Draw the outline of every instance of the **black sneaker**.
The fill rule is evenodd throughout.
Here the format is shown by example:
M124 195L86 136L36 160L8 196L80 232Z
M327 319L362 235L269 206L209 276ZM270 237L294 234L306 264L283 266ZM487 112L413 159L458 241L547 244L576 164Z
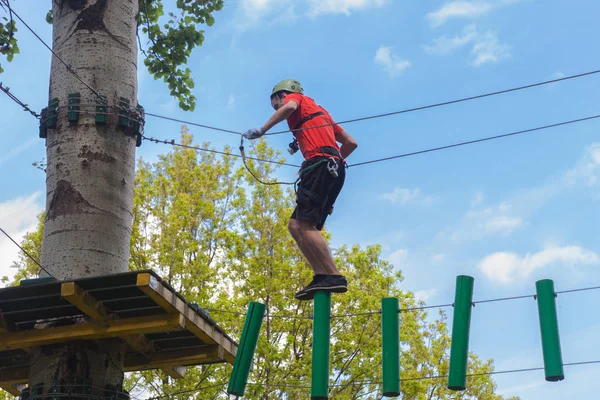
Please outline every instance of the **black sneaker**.
M310 290L317 285L318 285L328 277L326 276L314 276L313 280L301 290L299 291L295 294L295 298L299 300L309 300L313 299L314 295L314 290Z
M337 293L343 293L347 292L347 281L345 277L341 276L333 276L329 275L324 279L313 284L307 286L303 291L302 297L307 299L311 299L314 297L314 293L319 290Z
M329 276L324 280L318 284L318 289L325 290L336 293L344 293L348 290L347 286L348 286L347 280L344 276L338 275L340 276Z

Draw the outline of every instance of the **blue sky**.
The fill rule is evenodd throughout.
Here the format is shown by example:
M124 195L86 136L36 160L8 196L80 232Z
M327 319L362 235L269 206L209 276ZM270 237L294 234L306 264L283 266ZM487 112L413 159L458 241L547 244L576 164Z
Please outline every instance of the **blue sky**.
M262 125L270 115L269 92L276 82L289 76L302 82L307 93L341 120L388 112L598 69L600 54L597 50L599 2L591 0L572 2L549 0L407 1L366 0L239 0L228 2L206 33L206 43L188 60L195 80L198 103L195 113L178 111L163 82L154 80L143 70L139 70L139 102L150 112L240 131ZM334 245L382 243L386 257L405 273L404 289L415 292L430 305L452 302L456 275L467 274L475 277L475 300L534 293L536 279L554 279L557 290L600 285L600 243L598 207L600 198L600 140L597 136L599 122L595 120L516 137L349 169L347 182L328 225ZM345 125L361 145L348 161L357 162L594 115L599 109L600 76L593 76L514 93L440 108ZM44 142L37 138L37 122L3 95L0 99L2 122L0 130L0 226L19 238L35 225L35 217L44 205L44 174L30 165L45 156ZM535 301L528 299L479 305L473 310L471 349L483 358L493 358L499 370L543 366ZM600 321L595 318L600 301L600 290L558 296L558 304L564 362L600 360ZM566 367L566 379L559 383L545 383L542 371L496 376L500 392L528 399L591 399L600 365ZM0 77L12 92L39 111L47 101L50 55L22 26L19 33L21 52ZM45 9L32 0L13 1L14 8L50 43L51 27L44 22ZM148 117L146 135L169 139L179 137L179 124ZM213 146L237 145L238 137L191 127L197 143L210 141ZM0 237L0 269L3 275L16 255L15 247ZM136 154L150 161L169 147L145 142ZM270 136L269 143L285 152L290 135ZM284 167L278 171L281 178L293 178L296 170ZM289 161L300 163L299 153Z

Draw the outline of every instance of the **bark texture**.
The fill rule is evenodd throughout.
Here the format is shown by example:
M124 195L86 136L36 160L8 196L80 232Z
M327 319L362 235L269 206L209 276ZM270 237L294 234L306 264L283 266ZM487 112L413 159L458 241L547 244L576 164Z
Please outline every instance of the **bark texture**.
M109 114L104 125L96 124L95 115L97 96L71 73L57 58L53 57L51 68L49 98L60 100L56 129L47 130L46 215L41 262L48 271L59 280L69 280L78 278L124 272L128 271L129 243L131 234L133 190L135 167L135 138L118 126L118 102L120 97L127 98L134 107L137 103L137 70L136 19L139 5L137 0L53 0L53 49L59 57L72 67L79 77L97 91L106 96ZM106 385L122 387L124 348L119 340L76 341L63 344L31 349L30 387L43 383L44 397L50 392L53 384L60 383L62 392L73 393L81 391L82 382L92 382L92 398L104 398ZM68 94L78 92L81 97L79 123L70 123L67 119ZM36 326L41 329L62 324L76 324L86 321L81 318L75 321L61 320Z
M60 58L72 66L78 75L93 88L107 97L109 114L105 125L95 124L96 95L82 83L54 56L52 61L49 98L59 98L58 128L47 131L47 187L46 216L42 254L42 264L58 279L69 279L123 272L128 269L129 243L131 231L135 152L135 140L118 126L117 108L119 97L127 98L134 107L137 103L137 64L136 28L137 0L64 0L53 2L54 12L53 48ZM67 116L68 94L78 92L81 96L81 115L78 123L68 123Z

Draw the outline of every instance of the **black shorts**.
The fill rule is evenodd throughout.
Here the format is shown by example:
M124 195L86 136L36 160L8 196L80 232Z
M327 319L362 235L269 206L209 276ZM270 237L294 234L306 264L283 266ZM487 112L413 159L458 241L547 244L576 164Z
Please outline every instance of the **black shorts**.
M303 174L298 185L296 201L297 205L291 217L293 219L312 222L319 231L323 228L325 221L330 213L337 198L342 189L345 179L345 165L343 161L335 160L338 164L338 177L336 178L330 173L327 167L327 162L324 162ZM307 160L301 165L302 170L323 160L328 160L328 157L314 157Z

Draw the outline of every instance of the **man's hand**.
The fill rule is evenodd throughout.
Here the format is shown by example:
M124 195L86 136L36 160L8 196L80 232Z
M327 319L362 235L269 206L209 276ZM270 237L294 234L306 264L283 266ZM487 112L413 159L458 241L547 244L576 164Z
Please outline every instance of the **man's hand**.
M262 128L254 128L250 129L244 133L243 134L244 137L251 140L258 138L264 135L265 133Z

